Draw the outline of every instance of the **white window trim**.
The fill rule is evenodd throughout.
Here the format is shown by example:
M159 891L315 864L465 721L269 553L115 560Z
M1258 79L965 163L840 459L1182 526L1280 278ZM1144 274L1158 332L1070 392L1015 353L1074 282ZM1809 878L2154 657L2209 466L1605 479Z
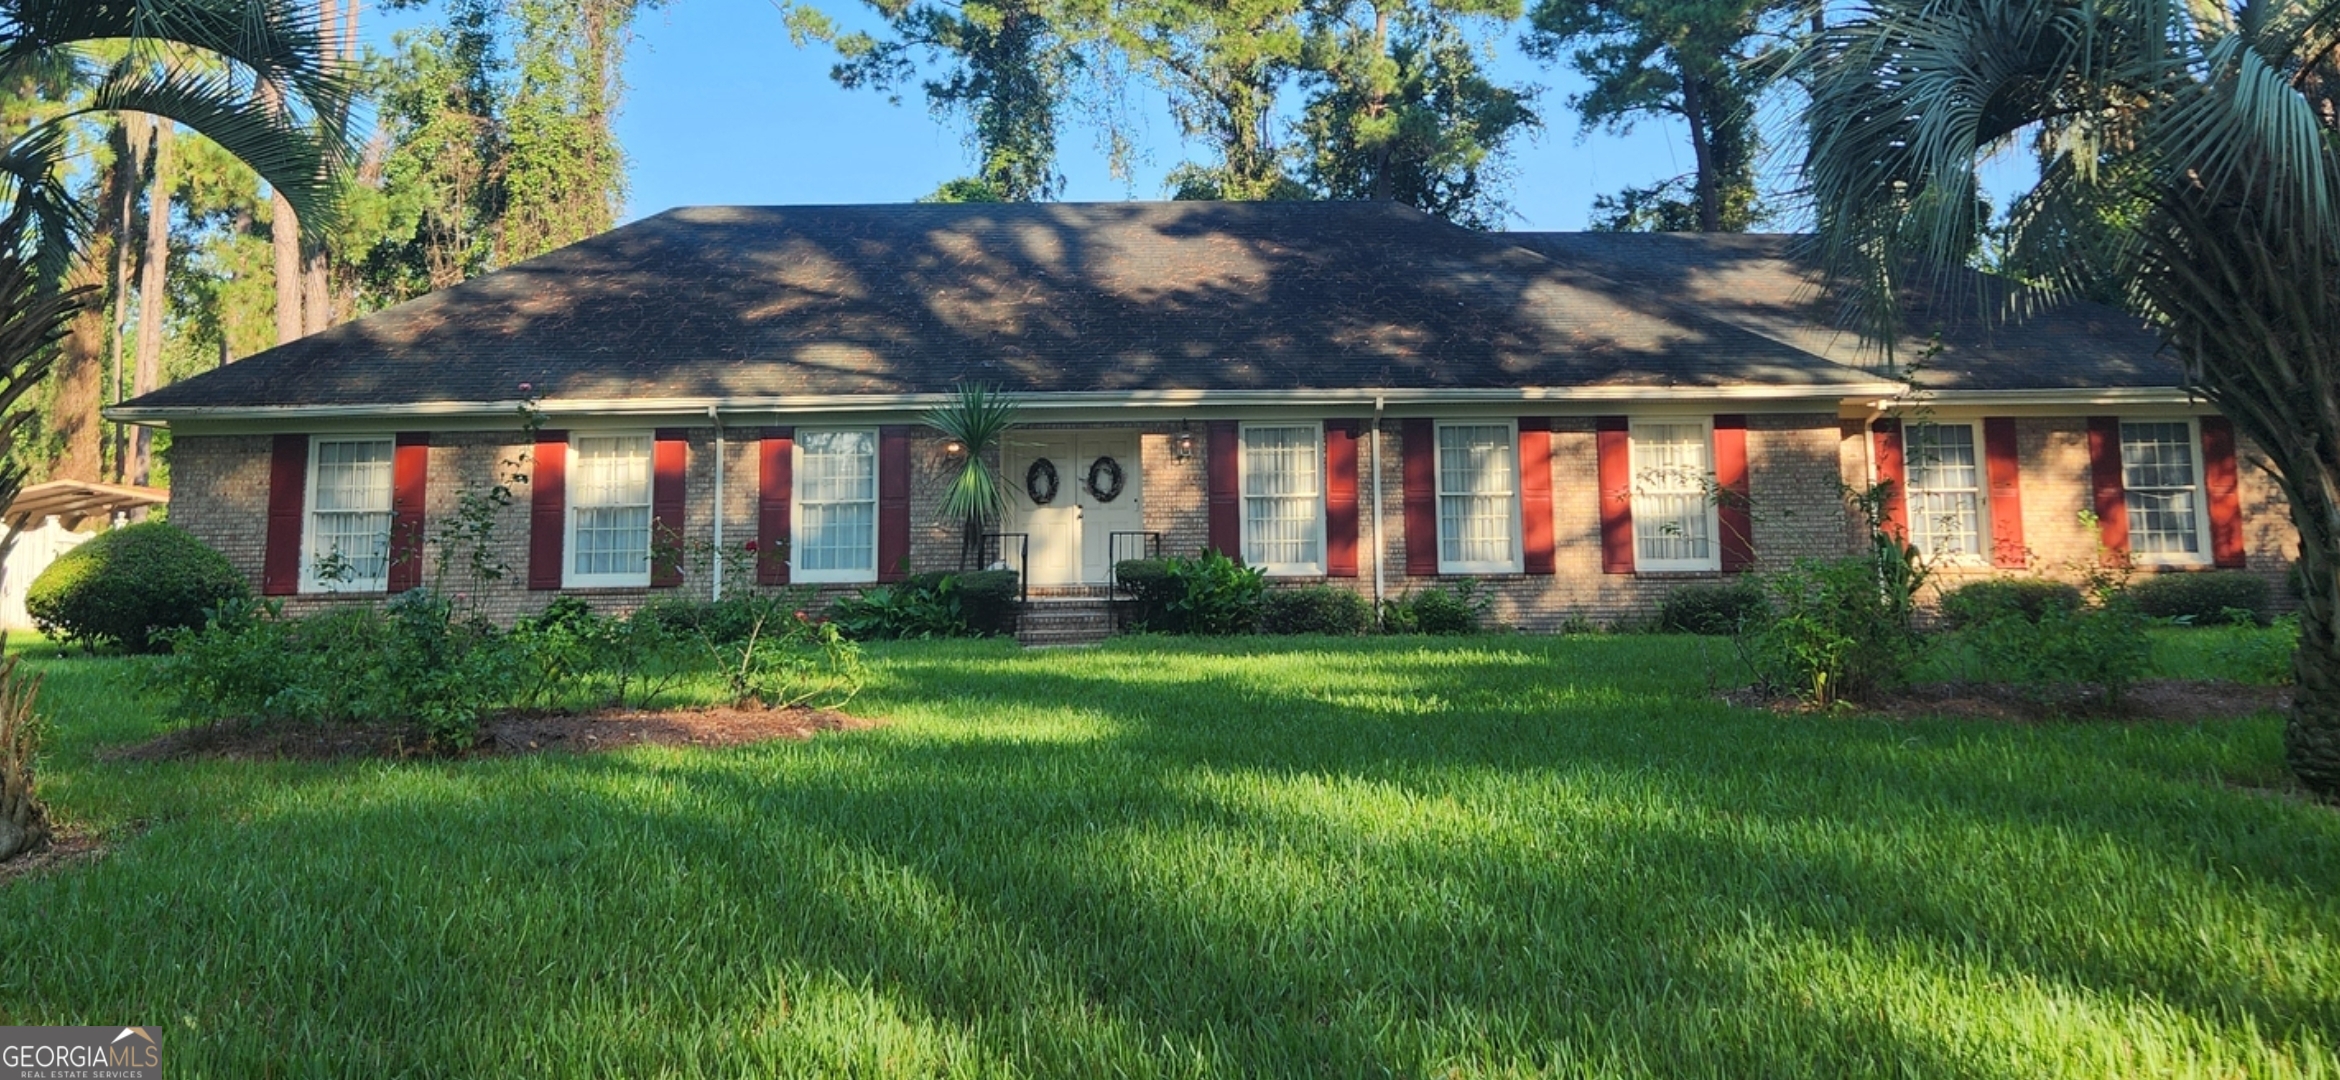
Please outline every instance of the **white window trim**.
M1905 420L1902 427L1903 465L1903 485L1902 497L1905 517L1909 523L1910 541L1914 545L1918 536L1916 500L1911 498L1922 490L1911 479L1914 473L1909 461L1914 441L1911 434L1919 427L1964 427L1969 429L1976 457L1978 551L1973 553L1958 552L1946 554L1927 552L1929 558L1955 566L1986 567L1992 565L1992 554L1995 550L1992 526L1989 462L1989 453L1981 423L1976 420L1934 419L1921 421Z
M649 461L652 511L648 527L653 549L650 562L655 563L656 495L656 433L647 429L572 431L562 450L567 457L564 463L562 582L564 588L647 588L651 583L650 567L646 565L642 572L629 574L581 574L576 571L576 521L578 502L576 498L576 443L579 438L639 438L650 440Z
M1249 552L1251 545L1251 520L1248 510L1248 456L1250 432L1255 428L1285 429L1306 427L1314 430L1317 485L1314 526L1318 560L1312 563L1252 564L1269 576L1325 576L1328 539L1326 504L1328 480L1324 427L1320 420L1247 422L1239 425L1238 460L1238 510L1240 551Z
M1719 573L1721 569L1722 532L1719 520L1719 504L1714 497L1701 498L1706 520L1709 554L1705 559L1647 559L1642 557L1640 547L1640 514L1635 515L1635 530L1631 540L1636 572L1663 573ZM1647 426L1698 424L1702 429L1708 457L1708 483L1717 483L1713 415L1650 415L1633 417L1628 424L1629 504L1632 495L1636 495L1643 470L1641 461L1643 440L1641 433Z
M1472 575L1479 574L1516 574L1524 572L1523 552L1521 459L1516 417L1487 417L1435 421L1432 439L1433 455L1433 512L1437 525L1440 574ZM1506 429L1513 462L1513 478L1509 514L1511 559L1506 562L1449 562L1444 557L1444 517L1439 502L1447 494L1443 486L1443 429L1450 427L1485 427L1500 426Z
M874 583L878 577L878 549L882 544L883 518L884 452L879 430L874 427L799 428L791 444L790 541L788 556L791 582L809 584L855 584ZM807 570L799 565L797 540L803 536L802 491L804 436L808 434L861 433L869 437L872 449L873 521L870 567L866 569Z
M2180 417L2121 417L2115 422L2123 429L2130 423L2169 423L2181 420L2187 425L2193 458L2195 506L2195 529L2198 550L2192 554L2181 552L2139 553L2134 548L2134 519L2126 513L2125 502L2128 486L2124 453L2121 464L2124 501L2124 517L2129 518L2130 533L2123 538L2132 564L2161 567L2200 567L2213 565L2215 558L2210 522L2211 513L2207 485L2207 463L2203 451L2198 415ZM2125 432L2118 441L2125 447Z
M385 536L385 545L389 544L396 531L396 442L393 434L349 433L323 436L312 435L309 439L302 512L301 564L298 592L323 594L385 592L388 588L389 565L386 558L384 576L380 579L355 579L347 581L329 581L318 578L316 561L312 556L321 448L326 443L375 442L387 444L391 451L391 525Z

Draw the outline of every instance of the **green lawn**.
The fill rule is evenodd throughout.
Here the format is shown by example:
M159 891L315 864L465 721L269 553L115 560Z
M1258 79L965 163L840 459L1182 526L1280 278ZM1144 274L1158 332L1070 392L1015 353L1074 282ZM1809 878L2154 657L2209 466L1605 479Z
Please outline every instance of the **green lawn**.
M290 1075L568 1076L919 1075L2340 1075L2340 813L2259 789L2285 785L2276 717L2201 725L1896 723L1741 712L1707 700L1707 663L1726 664L1729 644L1666 637L1119 643L1095 650L1030 652L981 643L883 648L857 712L889 720L881 730L739 750L413 764L95 764L92 750L156 732L129 661L43 660L59 725L45 790L67 820L115 838L104 859L0 887L0 1023L166 1024L174 1077Z

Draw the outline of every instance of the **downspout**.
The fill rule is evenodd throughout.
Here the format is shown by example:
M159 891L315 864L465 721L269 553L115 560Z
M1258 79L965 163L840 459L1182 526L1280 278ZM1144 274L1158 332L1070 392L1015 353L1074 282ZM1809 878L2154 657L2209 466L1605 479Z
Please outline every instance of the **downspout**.
M1374 614L1376 622L1380 620L1385 591L1384 568L1386 549L1383 538L1383 529L1381 428L1385 399L1383 395L1375 395L1369 452L1371 456L1372 512L1372 531L1374 574L1373 588Z
M724 546L725 490L725 446L724 429L717 406L710 404L706 412L714 426L714 508L712 532L713 547L711 600L719 600L723 597L725 564L728 553Z

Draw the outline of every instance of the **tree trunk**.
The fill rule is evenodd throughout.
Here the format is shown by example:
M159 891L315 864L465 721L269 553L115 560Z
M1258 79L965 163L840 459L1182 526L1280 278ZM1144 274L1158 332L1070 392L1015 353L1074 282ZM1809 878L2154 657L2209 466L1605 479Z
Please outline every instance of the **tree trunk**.
M302 309L302 256L299 238L299 224L290 203L272 185L270 230L273 250L273 273L275 288L276 344L283 345L303 336L304 328ZM263 83L257 91L269 109L281 111L283 107L281 93L273 83Z
M119 144L111 193L115 200L120 240L114 248L112 305L108 324L113 400L123 400L128 371L125 355L133 277L138 277L143 253L132 241L137 220L137 196L144 174L144 153L151 134L152 119L141 114L124 112L116 129ZM118 425L111 434L111 474L117 481L122 477L126 442ZM103 432L102 419L93 416L92 421ZM104 441L101 437L101 459L105 456Z
M1676 70L1681 72L1683 111L1688 124L1695 163L1695 193L1701 232L1716 232L1721 230L1719 193L1705 99L1705 89L1700 79L1677 58Z
M92 482L102 479L102 440L97 411L102 401L102 379L107 317L103 304L93 304L74 318L60 351L55 376L57 384L51 410L52 430L60 446L48 478ZM88 257L69 281L74 286L102 284L106 278L113 248L118 241L118 225L109 209L101 209L99 220L85 248Z
M332 306L326 253L318 243L303 244L301 280L302 334L314 334L332 326ZM327 63L336 63L341 57L339 4L334 0L319 0L319 20L321 42Z
M145 394L159 386L167 296L167 264L173 188L175 124L155 116L152 137L152 174L147 207L145 255L139 286L139 322L132 396ZM127 479L133 484L148 485L151 473L151 429L139 425L132 430Z
M2334 623L2340 620L2340 531L2336 531L2330 496L2340 490L2340 476L2310 460L2308 474L2293 471L2303 464L2294 453L2281 474L2296 481L2283 484L2300 540L2298 568L2301 579L2300 637L2295 658L2296 687L2284 742L2290 766L2305 786L2325 798L2340 797L2340 634Z

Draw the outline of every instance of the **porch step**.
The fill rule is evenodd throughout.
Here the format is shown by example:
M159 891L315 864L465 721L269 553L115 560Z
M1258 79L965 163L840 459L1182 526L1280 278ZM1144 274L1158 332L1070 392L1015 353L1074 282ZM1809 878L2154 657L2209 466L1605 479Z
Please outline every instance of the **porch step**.
M1035 596L1023 607L1016 640L1028 646L1088 644L1101 641L1113 635L1112 609L1106 600L1086 598L1046 598Z

